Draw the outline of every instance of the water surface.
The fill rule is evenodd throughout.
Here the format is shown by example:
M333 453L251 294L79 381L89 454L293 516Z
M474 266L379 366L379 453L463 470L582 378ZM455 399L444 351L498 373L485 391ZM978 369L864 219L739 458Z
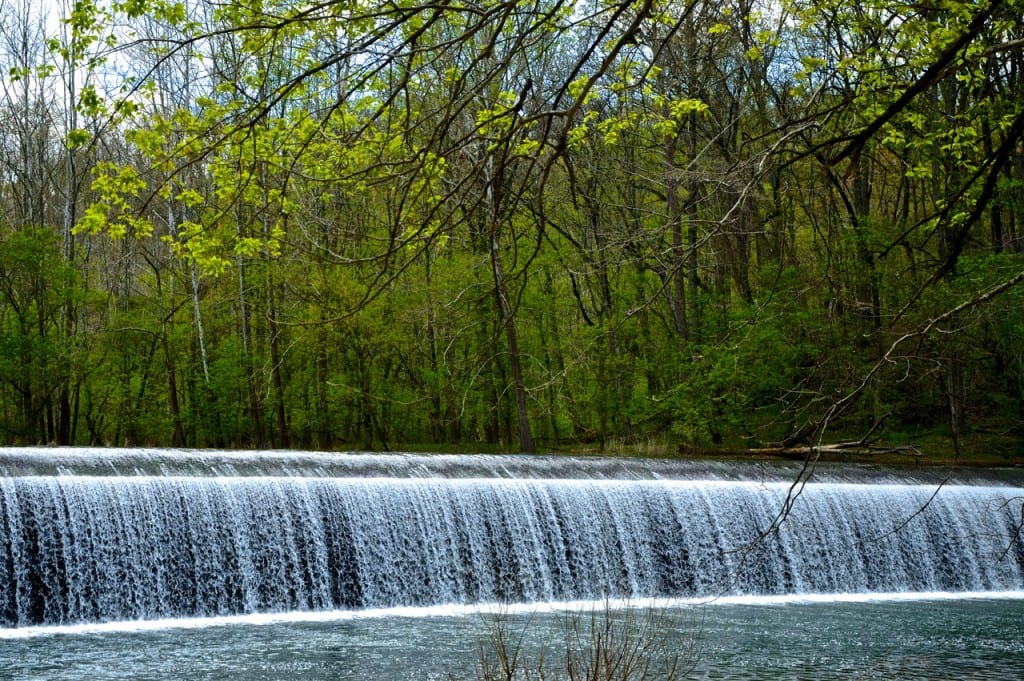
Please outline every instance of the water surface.
M556 655L567 620L582 612L584 628L590 609L596 605L575 605L566 610L519 609L503 614L447 608L368 613L291 614L280 617L199 620L7 631L0 640L0 667L11 680L181 680L348 681L475 679L480 650L489 650L488 641L500 616L514 635L525 631L524 648L531 655L542 649ZM737 599L705 605L656 606L658 615L671 623L670 647L688 659L688 650L696 650L691 678L747 680L952 679L983 678L989 681L1016 681L1024 676L1024 592L972 598L943 594L926 597L826 597Z

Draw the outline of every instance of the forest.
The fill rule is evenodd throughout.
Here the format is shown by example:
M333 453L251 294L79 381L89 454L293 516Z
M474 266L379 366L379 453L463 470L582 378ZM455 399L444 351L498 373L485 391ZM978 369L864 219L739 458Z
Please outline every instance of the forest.
M654 442L682 450L739 450L845 442L907 444L919 438L995 443L1017 457L1024 426L1024 3L1018 0L428 0L2 0L0 24L0 444L326 449L610 450Z

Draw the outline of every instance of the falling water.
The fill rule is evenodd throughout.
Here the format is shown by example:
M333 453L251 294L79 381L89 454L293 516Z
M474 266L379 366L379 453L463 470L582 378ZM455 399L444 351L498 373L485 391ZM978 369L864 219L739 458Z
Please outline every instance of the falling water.
M282 471L286 458L264 475L247 462L245 472L186 474L181 462L157 475L154 462L105 475L104 466L61 463L55 473L38 474L39 464L24 465L24 457L1 460L0 497L0 627L273 612L373 608L454 603L559 601L613 597L710 597L739 594L1007 591L1024 589L1024 544L1019 531L1024 487L987 480L940 485L880 477L880 483L832 475L794 489L786 471L744 480L736 467L701 476L688 469L680 479L668 479L666 463L626 474L603 460L612 477L560 479L541 466L541 477L521 477L521 458L488 457L487 467L507 465L501 474L446 476L442 465L422 470L403 458L400 477L382 476L387 462L351 457L361 472L340 474L331 467Z

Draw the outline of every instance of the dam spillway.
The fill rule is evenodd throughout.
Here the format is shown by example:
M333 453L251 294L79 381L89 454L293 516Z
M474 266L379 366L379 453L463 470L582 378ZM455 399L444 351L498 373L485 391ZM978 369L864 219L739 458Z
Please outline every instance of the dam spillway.
M380 608L452 603L565 601L586 599L831 593L1009 591L1024 590L1024 544L1019 531L1024 490L1017 480L977 479L938 483L845 469L793 484L791 469L757 470L731 465L708 470L663 462L590 461L485 457L470 465L452 458L345 455L324 458L149 454L127 459L114 455L5 450L0 467L0 627L293 611Z

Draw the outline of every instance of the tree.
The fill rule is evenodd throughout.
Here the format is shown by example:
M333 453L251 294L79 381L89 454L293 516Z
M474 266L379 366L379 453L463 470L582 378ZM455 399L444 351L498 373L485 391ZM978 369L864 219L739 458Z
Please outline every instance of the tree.
M593 440L661 434L699 445L822 442L832 430L871 432L891 413L900 424L934 428L934 405L947 409L949 431L960 438L985 402L970 387L979 381L1017 395L991 368L1015 365L1004 335L1015 323L1008 302L1017 274L1021 134L1019 2L860 3L796 0L781 3L627 2L341 3L246 2L229 6L133 0L108 7L80 2L69 17L70 36L85 46L109 46L108 64L133 51L138 72L119 96L86 98L130 150L100 166L75 238L102 232L151 244L149 274L185 266L206 401L190 393L177 413L214 413L232 426L210 440L335 444L337 437L366 446L402 439L476 438L533 452L537 435ZM959 333L934 333L951 309L979 314ZM116 18L136 32L113 39L98 29ZM388 419L399 403L415 427L395 428ZM164 351L169 376L192 365ZM916 342L897 370L889 349ZM179 298L169 297L164 318L174 320Z

